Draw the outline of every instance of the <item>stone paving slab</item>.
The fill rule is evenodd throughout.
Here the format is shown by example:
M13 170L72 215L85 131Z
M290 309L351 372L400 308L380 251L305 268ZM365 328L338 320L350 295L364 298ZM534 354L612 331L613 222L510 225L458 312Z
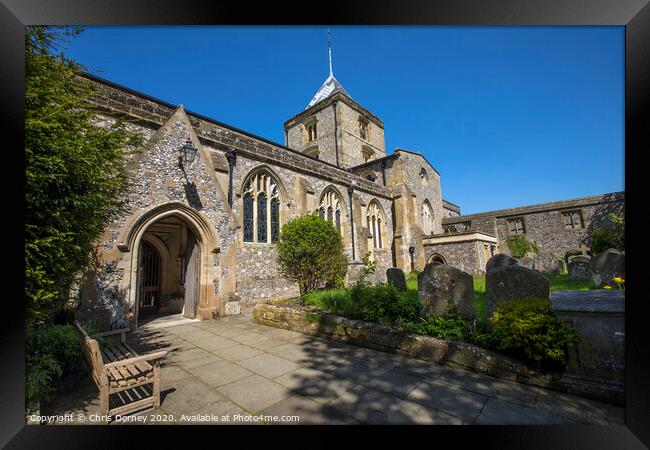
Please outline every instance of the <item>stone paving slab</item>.
M317 425L325 422L330 425L336 425L359 424L358 420L342 411L304 397L294 395L286 398L271 406L262 411L262 415L277 416L279 420L275 421L268 421L269 424L296 425ZM295 415L299 416L299 421L282 420L282 416L293 416Z
M258 375L257 374L226 385L219 388L219 392L239 405L252 412L258 412L286 398L291 394L288 388Z
M256 373L268 378L273 378L294 370L300 367L300 366L286 359L270 354L261 354L238 362L238 364Z
M141 411L133 416L153 417L155 413L173 415L175 424L183 414L190 418L203 418L209 424L229 423L254 424L249 415L262 413L269 416L300 415L302 424L368 423L373 424L620 424L624 423L624 408L561 393L499 379L460 368L454 368L275 328L251 323L251 309L242 309L242 316L188 323L152 329L145 327L129 335L129 343L140 352L167 350L168 354L161 364L161 382L162 402L160 410ZM55 394L52 400L42 404L42 414L90 414L99 412L98 389L87 375L71 389Z
M479 416L488 398L487 396L468 392L461 389L446 384L433 381L426 381L421 383L409 393L406 399L420 404L428 408L446 412L460 419L465 423L473 423L475 419Z
M478 425L517 425L521 424L534 425L547 425L570 424L577 422L564 417L542 412L522 405L515 404L494 398L489 398L475 423Z

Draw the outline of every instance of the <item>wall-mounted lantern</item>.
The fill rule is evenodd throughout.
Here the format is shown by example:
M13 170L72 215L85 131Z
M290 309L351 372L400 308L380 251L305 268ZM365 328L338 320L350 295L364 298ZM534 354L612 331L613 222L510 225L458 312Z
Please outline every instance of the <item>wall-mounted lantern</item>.
M186 164L192 163L196 155L198 150L193 145L189 137L179 150L179 166L182 167Z

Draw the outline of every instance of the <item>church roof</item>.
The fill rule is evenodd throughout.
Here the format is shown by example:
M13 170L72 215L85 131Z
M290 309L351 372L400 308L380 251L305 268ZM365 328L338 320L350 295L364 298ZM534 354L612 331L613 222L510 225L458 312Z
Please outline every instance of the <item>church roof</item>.
M336 79L331 72L329 76L324 82L310 102L305 109L307 109L337 92L340 92L351 98L351 97L343 87Z

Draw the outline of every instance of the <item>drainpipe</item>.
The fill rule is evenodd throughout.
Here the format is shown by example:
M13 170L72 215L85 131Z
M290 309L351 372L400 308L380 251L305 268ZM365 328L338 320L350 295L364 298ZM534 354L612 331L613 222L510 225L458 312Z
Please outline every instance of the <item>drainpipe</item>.
M228 203L231 208L232 206L233 180L233 169L236 163L236 155L235 151L231 149L231 150L225 153L228 162L229 172L229 176L228 199Z
M354 226L353 213L353 193L354 189L351 185L347 190L349 196L350 208L350 229L351 233L352 253L352 258L353 262L356 258L355 253Z
M386 176L385 171L386 165L386 161L384 158L381 163L382 176L383 180L383 185L386 186Z
M334 134L335 142L336 166L339 167L339 160L338 139L337 123L336 110L336 106L337 102L335 99L332 104L333 106L334 117L334 121L335 135Z

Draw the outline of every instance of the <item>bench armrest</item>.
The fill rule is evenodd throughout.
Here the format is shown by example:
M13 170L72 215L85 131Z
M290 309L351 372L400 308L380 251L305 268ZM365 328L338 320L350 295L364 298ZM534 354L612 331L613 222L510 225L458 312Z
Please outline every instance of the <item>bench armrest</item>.
M167 355L167 351L160 351L158 352L150 353L126 359L115 361L109 363L105 363L104 366L105 369L109 369L115 367L125 366L147 361L151 361L161 359Z

